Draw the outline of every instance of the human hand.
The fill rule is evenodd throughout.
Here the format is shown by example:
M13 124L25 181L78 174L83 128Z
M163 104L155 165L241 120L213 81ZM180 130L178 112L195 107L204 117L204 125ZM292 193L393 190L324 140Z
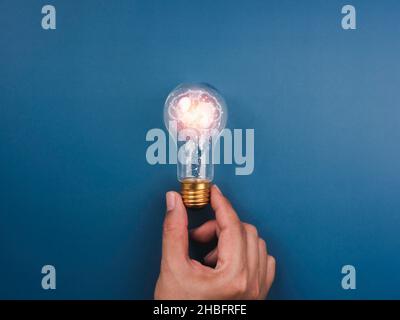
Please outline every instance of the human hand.
M274 279L275 273L275 258L267 254L266 242L258 236L257 229L252 225L241 222L228 200L224 197L219 189L214 185L211 189L211 205L215 212L216 220L210 220L190 232L191 236L194 240L205 243L218 236L218 246L206 256L203 264L189 257L188 220L186 209L179 194L175 192L168 192L166 196L167 200L167 213L164 221L161 268L154 295L155 299L189 299L208 300L219 299L223 300L238 299L265 299Z

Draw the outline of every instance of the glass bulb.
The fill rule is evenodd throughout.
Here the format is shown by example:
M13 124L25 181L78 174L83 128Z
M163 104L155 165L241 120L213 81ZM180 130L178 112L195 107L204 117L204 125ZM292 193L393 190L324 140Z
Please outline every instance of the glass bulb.
M227 110L225 101L215 88L207 84L181 84L172 91L167 97L164 108L164 120L166 126L177 145L177 171L178 179L182 185L182 196L186 206L197 208L202 207L209 202L209 195L211 182L213 178L213 171L212 155L214 143L218 138L226 123L227 117Z

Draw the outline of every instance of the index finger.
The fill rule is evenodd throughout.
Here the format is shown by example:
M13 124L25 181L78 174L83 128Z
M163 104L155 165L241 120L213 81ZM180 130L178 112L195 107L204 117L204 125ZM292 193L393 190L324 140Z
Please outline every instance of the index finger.
M227 199L223 195L219 188L214 184L211 189L211 206L215 212L216 218L217 223L221 230L230 227L235 227L240 224L240 220L238 216Z
M218 226L220 229L220 233L218 241L218 261L215 269L217 269L227 265L230 269L235 270L235 267L240 268L245 264L246 258L246 242L245 233L241 221L229 202L222 194L218 187L214 185L211 190L211 205L215 212L216 219Z

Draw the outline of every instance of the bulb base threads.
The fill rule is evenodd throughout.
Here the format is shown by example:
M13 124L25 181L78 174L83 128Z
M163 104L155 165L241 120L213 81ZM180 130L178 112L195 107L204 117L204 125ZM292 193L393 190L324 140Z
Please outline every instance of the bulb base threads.
M184 203L187 208L201 208L205 206L209 203L210 197L210 192L211 182L207 180L203 179L188 178L181 181L181 192L182 198Z

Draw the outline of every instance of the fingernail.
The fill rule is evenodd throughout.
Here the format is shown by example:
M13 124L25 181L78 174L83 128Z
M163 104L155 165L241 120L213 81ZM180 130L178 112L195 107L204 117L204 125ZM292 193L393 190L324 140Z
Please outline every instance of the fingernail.
M221 194L222 194L221 190L219 188L216 184L214 184L214 188Z
M174 209L176 201L174 192L170 191L166 193L166 201L167 211L170 211Z

